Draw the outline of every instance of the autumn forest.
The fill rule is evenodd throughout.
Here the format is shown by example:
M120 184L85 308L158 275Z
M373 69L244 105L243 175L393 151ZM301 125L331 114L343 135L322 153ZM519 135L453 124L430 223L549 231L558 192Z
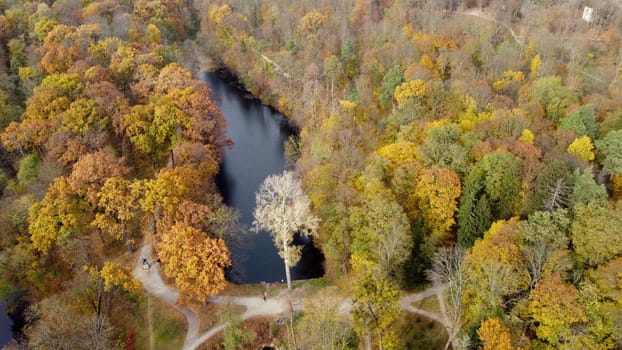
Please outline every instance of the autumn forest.
M224 204L215 181L226 148L233 146L226 133L227 124L210 89L197 77L205 69L227 69L252 94L287 116L298 132L284 146L289 169L281 179L269 178L258 192L254 227L270 230L288 272L287 297L291 306L284 325L262 331L283 349L622 349L622 4L613 0L195 0L68 0L46 1L0 0L0 296L24 323L9 349L179 349L185 326L174 309L217 314L206 301L218 294L242 295L250 286L235 286L224 277L233 262L228 244L240 231L236 211ZM204 343L200 349L248 349L262 346L259 321L244 324L229 304L211 324L228 322L220 340ZM180 293L174 306L158 305L133 272L141 247L152 245L165 282ZM301 256L290 235L310 235L324 255L325 277L292 286L288 270ZM347 300L347 316L317 300ZM437 319L403 312L412 307L437 315Z

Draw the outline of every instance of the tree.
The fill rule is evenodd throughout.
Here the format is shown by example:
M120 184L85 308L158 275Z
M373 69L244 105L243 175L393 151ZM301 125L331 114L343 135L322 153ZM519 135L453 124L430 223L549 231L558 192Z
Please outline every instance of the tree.
M590 166L589 168L582 169L578 168L574 170L573 175L574 180L572 189L568 199L569 206L573 207L580 203L585 204L593 200L605 200L608 198L607 191L604 185L597 184L594 178L594 174Z
M529 296L528 310L534 322L533 326L538 338L546 341L553 345L563 342L571 337L571 329L574 324L587 321L584 309L578 304L577 300L578 292L574 286L561 280L560 275L550 275L539 282Z
M103 185L97 195L98 201L98 205L103 212L96 213L95 220L91 223L109 236L118 240L123 240L127 243L128 251L132 250L133 243L128 232L128 223L136 216L137 202L138 200L136 191L132 191L131 186L131 182L120 177L110 177Z
M363 259L376 265L379 273L385 278L394 280L401 275L401 269L408 258L412 247L412 239L408 220L402 208L386 193L369 195L362 206L351 210L350 223L354 231L351 243L352 255L356 255L356 259Z
M247 348L254 339L255 334L248 330L242 328L242 318L240 314L234 310L233 305L227 305L223 311L219 316L221 322L228 324L223 331L223 344L224 350L234 350Z
M143 181L137 181L132 184L133 190L143 195L139 201L142 210L153 215L153 222L156 229L162 219L166 227L173 224L178 214L178 207L184 199L199 198L203 191L201 180L201 175L198 171L184 167L178 167L174 168L165 168L159 171L155 179Z
M599 140L596 140L596 145L599 152L604 155L604 159L602 160L603 170L612 175L617 175L622 174L622 130L610 131L605 137Z
M554 122L558 122L565 116L567 107L577 102L577 98L571 90L562 84L561 78L554 76L549 76L538 79L534 81L532 91L533 97L537 103L541 106L544 111L547 118Z
M41 319L27 332L29 340L28 344L31 348L43 350L72 349L83 349L104 350L114 348L115 340L115 329L110 323L107 318L98 319L95 315L82 315L77 312L66 305L50 307L48 302L45 306L41 306L45 311L40 314Z
M71 238L73 234L77 233L82 225L82 220L81 215L84 211L78 198L72 193L65 177L59 177L50 185L47 193L40 203L35 204L30 210L29 219L29 230L33 246L36 250L46 255L54 247L65 243Z
M492 316L505 307L506 297L527 288L529 281L528 271L522 261L522 256L519 246L520 238L516 231L517 224L515 220L503 221L493 223L482 239L478 239L473 246L467 253L464 259L464 273L468 277L465 282L463 293L463 301L466 307L466 319L473 322Z
M338 310L338 303L339 299L333 298L326 294L321 294L316 298L305 301L305 311L298 325L297 335L299 334L297 345L303 350L325 349L328 350L341 350L354 349L352 342L353 332L351 325L339 319Z
M563 160L557 159L553 159L545 163L544 167L537 175L534 188L531 194L530 205L530 211L545 210L550 211L567 207L568 198L570 191L569 187L572 182L572 173L570 167Z
M371 261L363 259L358 259L356 255L353 255L352 260L353 269L356 275L357 281L353 300L354 304L352 312L356 331L361 339L370 335L374 337L381 350L388 350L397 349L399 341L397 335L391 326L394 321L399 317L399 301L400 293L393 281L385 277L383 273L378 269L378 265Z
M547 266L557 266L551 260L558 257L560 252L564 252L568 249L570 221L566 210L563 209L554 211L538 211L529 216L528 220L520 222L517 229L521 238L520 246L526 266L530 276L530 289L533 289L542 277L548 273L560 273L564 271L546 271Z
M514 348L512 345L509 331L501 321L495 318L490 318L483 321L477 332L478 336L484 345L478 349L482 350L513 350Z
M311 214L309 200L302 190L300 182L291 171L286 171L279 175L272 175L266 178L256 194L256 206L254 212L253 228L257 232L263 229L270 231L279 254L284 261L288 287L291 291L290 266L294 266L300 258L300 248L291 246L295 234L310 235L316 230L319 220Z
M491 224L493 219L489 202L486 194L482 194L483 181L482 170L473 168L469 173L465 179L458 209L457 218L458 223L457 240L458 244L466 248L472 246L477 238L481 237Z
M567 149L568 153L575 155L578 158L585 161L589 161L594 160L595 156L593 151L594 145L593 145L589 136L583 136L576 139L569 145Z
M457 216L459 225L458 234L458 243L466 247L471 246L477 237L481 237L483 233L495 219L508 219L512 214L517 206L518 193L520 192L520 159L509 153L503 152L494 152L486 155L477 163L471 169L465 180Z
M419 178L415 194L418 199L419 208L421 212L425 227L431 235L432 241L434 246L447 240L451 229L454 223L454 215L457 208L457 200L460 196L461 190L460 180L455 172L449 169L434 166L424 170Z
M397 65L392 67L384 76L380 92L379 101L379 105L387 110L392 104L395 88L399 85L404 82L403 69L401 66Z
M442 247L437 251L432 260L432 264L431 268L427 273L430 280L435 283L447 283L447 299L449 306L447 313L447 318L451 325L451 329L446 347L451 343L456 347L456 339L463 325L463 319L464 307L462 298L464 285L468 276L466 276L463 269L464 265L463 262L467 251L463 247L455 245L450 247Z
M173 278L180 293L178 303L183 305L193 301L203 302L213 295L224 289L226 282L223 270L231 265L229 252L223 240L218 238L210 238L204 232L183 224L177 223L161 234L161 239L157 245L159 257L165 274Z
M129 174L130 170L126 165L124 158L118 158L105 150L102 150L84 155L74 164L71 174L66 180L74 193L87 199L94 207L98 200L98 193L103 184L108 178L123 176Z
M418 153L423 163L428 166L435 165L439 167L445 167L453 170L458 174L464 174L467 157L467 151L460 141L462 134L461 129L455 124L451 123L444 125L430 127L422 144L418 149Z
M574 209L574 219L572 225L572 241L579 263L591 266L603 264L622 253L622 234L619 229L622 225L622 207L614 208L610 203L598 201L593 201L586 204L579 204Z
M571 112L560 122L559 130L563 130L574 131L577 137L589 136L592 140L597 136L598 128L595 116L595 107L591 104L587 104Z

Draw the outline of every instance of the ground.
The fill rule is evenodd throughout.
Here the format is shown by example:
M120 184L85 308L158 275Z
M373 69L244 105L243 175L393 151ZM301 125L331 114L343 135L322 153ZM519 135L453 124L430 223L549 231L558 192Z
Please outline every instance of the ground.
M211 298L206 305L178 306L176 302L179 296L178 292L163 281L158 264L152 264L147 270L142 266L143 258L152 261L152 241L148 238L137 254L133 270L134 277L139 280L148 294L179 311L186 321L187 327L182 350L209 349L218 349L220 335L226 324L219 323L217 314L223 304L236 305L244 321L243 325L257 334L258 345L269 343L271 336L276 331L271 328L275 320L304 310L303 300L310 292L321 287L321 283L310 283L303 287L295 288L290 294L283 285L261 285L246 287L228 287L221 295ZM401 301L401 307L403 311L428 318L424 320L420 317L414 320L415 324L423 324L424 329L429 329L438 332L437 328L451 329L451 325L445 316L443 292L446 286L438 284L421 292L407 295ZM334 295L340 316L349 317L352 307L352 300ZM430 298L437 300L436 311L424 310L420 304ZM154 338L158 335L151 332L150 350L161 348ZM153 315L147 317L149 328L153 330ZM263 292L268 289L268 300L263 300ZM147 307L147 316L152 308Z

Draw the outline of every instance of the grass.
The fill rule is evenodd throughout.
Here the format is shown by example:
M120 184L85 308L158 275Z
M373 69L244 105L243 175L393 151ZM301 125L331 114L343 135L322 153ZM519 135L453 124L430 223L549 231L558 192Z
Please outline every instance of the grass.
M439 324L422 316L417 315L405 312L402 312L400 319L396 326L398 333L398 338L402 340L403 349L418 350L428 350L443 349L447 340L447 335L445 329Z
M200 321L199 332L200 333L204 332L220 324L221 322L220 315L225 308L230 307L237 313L241 314L246 311L246 307L238 305L227 305L208 303L209 304L195 305L191 305L190 307L197 315Z
M422 300L418 301L412 303L413 306L433 313L439 314L441 313L439 305L438 299L435 294L432 296Z
M137 311L134 315L134 329L136 333L136 344L138 349L150 349L150 340L148 314L148 307L150 304L151 310L154 343L154 350L178 349L182 348L184 339L186 332L186 325L184 317L177 310L154 297L142 294L137 301Z

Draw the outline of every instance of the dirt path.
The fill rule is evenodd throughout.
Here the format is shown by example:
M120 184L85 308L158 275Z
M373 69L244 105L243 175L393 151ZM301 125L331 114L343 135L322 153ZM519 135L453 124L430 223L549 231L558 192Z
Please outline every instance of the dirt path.
M199 324L199 319L193 311L185 307L179 307L176 303L179 296L178 292L165 284L161 277L158 263L151 263L150 269L143 269L143 258L150 262L154 262L151 255L152 247L151 242L147 242L140 250L132 272L134 277L140 281L147 292L157 298L181 312L187 322L188 330L184 341L184 345L183 349L189 349L188 344L192 343L198 336Z
M132 272L134 277L140 281L147 292L182 313L187 322L188 328L182 350L195 350L206 341L223 330L227 324L220 324L199 335L199 319L193 311L185 307L181 307L176 304L179 295L177 291L165 284L161 277L158 263L152 263L149 269L143 269L143 258L150 262L154 261L151 255L152 247L151 242L147 242L140 250ZM245 311L241 316L243 320L257 316L275 316L291 312L286 290L278 295L265 300L261 297L241 297L219 296L211 298L209 302L221 304L230 303L246 307ZM402 298L400 302L400 309L418 314L438 322L446 328L449 334L449 324L446 317L414 307L411 303L436 295L441 299L445 285L436 285L421 292L408 295ZM353 305L352 300L347 298L335 298L339 315L345 317L350 316ZM293 302L294 311L301 311L305 308L301 301ZM445 310L442 305L440 310Z
M522 46L524 46L523 42L510 26L491 17L477 9L472 9L462 12L455 12L459 15L464 15L478 17L488 21L496 23L502 26L507 29L515 41Z

